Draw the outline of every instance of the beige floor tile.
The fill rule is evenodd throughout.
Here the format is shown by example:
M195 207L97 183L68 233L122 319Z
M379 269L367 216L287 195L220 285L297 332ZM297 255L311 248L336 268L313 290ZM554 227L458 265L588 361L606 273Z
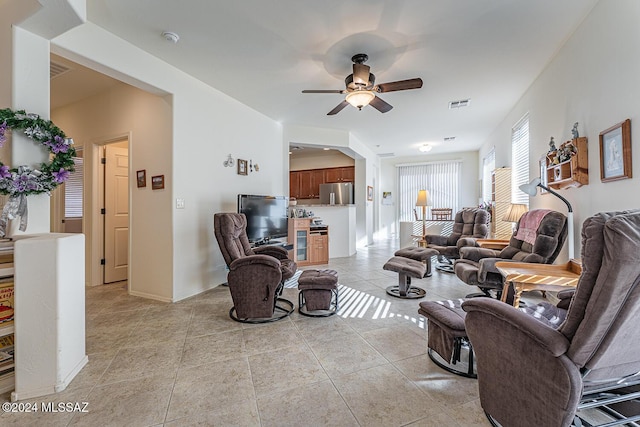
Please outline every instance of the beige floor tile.
M180 363L183 347L182 341L178 343L166 342L161 344L148 345L141 347L123 348L119 350L109 367L105 372L100 380L100 384L105 384L137 378L158 375L174 375Z
M330 381L311 384L283 392L270 394L258 397L258 404L260 412L262 427L335 426L345 427L358 426L357 422L346 404Z
M479 398L466 403L457 408L451 407L445 408L445 410L449 415L453 419L461 426L476 427L490 427L491 425L484 412L480 404Z
M311 383L323 381L329 378L318 361L306 344L300 343L283 351L277 350L250 356L249 359L254 387L257 396L273 393Z
M447 372L433 363L426 354L395 362L395 366L399 369L424 392L431 398L440 405L444 407L451 407L455 408L466 403L476 400L478 397L478 391L477 380L460 376Z
M163 376L148 377L95 387L88 396L89 408L89 413L75 414L69 425L74 426L128 427L135 426L150 426L163 422L169 402L174 381L174 375L161 375Z
M378 329L362 333L363 338L368 342L381 354L390 361L395 361L424 354L426 353L427 347L426 333L424 338L421 338L411 331L412 327L410 325L402 327L401 326Z
M164 423L164 427L193 427L220 426L230 426L259 427L261 426L259 413L255 401L234 402L226 404L223 408L208 412L200 411L196 411L189 416Z
M243 330L243 338L245 351L249 354L255 354L267 351L279 350L286 351L287 348L296 345L302 341L302 337L292 322L286 320L283 321L261 325Z
M334 379L333 381L341 396L343 397L360 424L364 426L379 426L402 425L418 420L430 414L434 409L428 396L421 391L399 371L389 364L360 371Z
M107 352L88 354L88 362L85 366L72 381L67 388L68 390L81 388L92 387L98 383L102 376L114 359L118 351L111 351Z
M346 338L345 337L332 341L317 341L309 342L309 346L329 376L334 378L357 371L389 363L386 359L361 337L357 335Z
M233 359L246 355L244 347L242 330L234 330L229 332L223 332L218 334L187 338L184 347L181 363L182 366L196 366L222 360Z
M252 380L252 376L246 356L231 360L227 360L194 367L182 368L178 371L166 420L173 420L199 413L224 411L229 405L240 402L256 400Z

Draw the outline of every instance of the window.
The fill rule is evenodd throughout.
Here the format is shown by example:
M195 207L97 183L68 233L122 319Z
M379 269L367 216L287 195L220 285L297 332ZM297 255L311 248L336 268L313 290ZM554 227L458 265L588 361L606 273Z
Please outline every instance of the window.
M489 203L492 201L492 189L491 174L495 167L495 148L492 148L491 150L483 160L482 185L482 201Z
M78 157L73 158L75 167L75 171L70 173L69 177L65 183L64 187L65 201L65 212L64 214L65 218L82 218L83 214L83 164L82 151L78 150Z
M511 198L511 202L514 203L529 205L529 196L518 188L520 185L529 183L529 117L527 113L512 129L512 175Z
M418 191L422 189L428 190L429 194L428 202L431 207L442 208L451 208L454 213L458 211L459 186L460 180L460 161L448 161L414 165L397 165L399 204L399 221L415 221L414 212Z

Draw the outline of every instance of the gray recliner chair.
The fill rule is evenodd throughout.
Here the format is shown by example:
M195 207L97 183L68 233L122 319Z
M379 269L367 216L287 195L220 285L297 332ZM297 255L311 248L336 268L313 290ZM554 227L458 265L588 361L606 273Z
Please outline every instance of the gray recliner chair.
M293 312L294 306L292 302L280 297L284 286L284 281L292 277L297 269L295 262L289 259L287 251L283 247L271 246L251 247L246 232L246 216L241 213L215 213L214 218L214 233L226 264L229 269L227 279L234 305L229 312L230 317L234 320L246 323L261 323L279 320L288 316Z
M464 208L455 214L452 233L448 236L438 235L425 235L426 247L437 250L439 254L438 259L439 263L436 267L437 270L453 273L453 260L459 258L460 254L460 248L467 246L475 246L475 240L488 237L489 231L490 213L482 208Z
M490 293L494 292L497 299L501 298L504 280L501 274L495 266L496 262L507 261L552 264L556 259L567 237L567 217L559 212L540 209L526 212L520 219L507 247L499 251L480 247L464 247L460 249L460 258L454 263L454 271L457 277L470 286L478 286L483 294L471 294L466 297L483 296L494 296ZM533 223L538 225L534 229L524 230L525 224L529 226ZM510 297L506 300L511 301Z
M539 427L591 425L583 422L590 416L596 415L610 419L611 425L621 425L640 420L640 329L637 324L640 311L640 210L615 213L600 213L584 221L582 229L582 273L564 320L559 327L537 319L502 302L486 298L476 298L465 301L462 306L466 313L465 328L477 356L477 370L481 405L492 423L497 422L504 426Z

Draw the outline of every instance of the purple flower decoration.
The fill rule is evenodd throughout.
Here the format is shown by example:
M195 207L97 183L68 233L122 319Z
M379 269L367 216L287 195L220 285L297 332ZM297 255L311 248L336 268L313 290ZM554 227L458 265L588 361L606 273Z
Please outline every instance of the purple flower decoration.
M4 165L0 167L0 179L10 178L12 175L9 171L9 167L5 165Z
M67 180L70 174L66 169L60 168L61 169L57 172L53 172L52 174L55 179L56 183L62 183Z

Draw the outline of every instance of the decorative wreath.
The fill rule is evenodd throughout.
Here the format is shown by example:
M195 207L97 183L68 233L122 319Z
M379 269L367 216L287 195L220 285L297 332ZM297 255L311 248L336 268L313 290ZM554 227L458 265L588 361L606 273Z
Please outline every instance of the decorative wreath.
M66 180L74 169L73 157L77 154L72 146L73 140L65 136L64 132L48 120L40 118L37 114L27 113L23 110L13 111L9 108L0 110L0 148L6 140L6 131L11 130L20 130L31 139L43 145L53 156L49 163L41 163L39 167L34 169L29 166L23 165L16 168L10 168L0 161L0 194L8 195L13 197L44 193L48 193Z

